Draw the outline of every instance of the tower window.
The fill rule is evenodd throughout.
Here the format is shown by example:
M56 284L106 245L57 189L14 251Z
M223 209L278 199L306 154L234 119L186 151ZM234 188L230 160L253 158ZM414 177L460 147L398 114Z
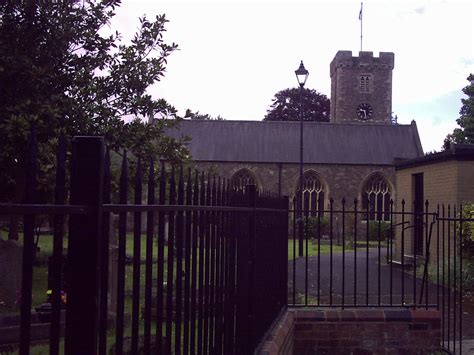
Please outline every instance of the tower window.
M372 91L371 87L372 83L372 76L370 75L360 75L359 78L359 91L362 93L368 93Z

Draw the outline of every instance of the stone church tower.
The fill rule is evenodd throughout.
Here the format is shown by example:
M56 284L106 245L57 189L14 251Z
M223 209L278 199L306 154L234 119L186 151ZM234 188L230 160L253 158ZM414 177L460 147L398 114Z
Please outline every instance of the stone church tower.
M374 57L372 52L359 52L359 57L353 57L351 51L338 51L330 65L331 93L330 122L335 123L377 123L390 124L392 108L392 71L394 67L394 53L388 52L380 52L379 57Z

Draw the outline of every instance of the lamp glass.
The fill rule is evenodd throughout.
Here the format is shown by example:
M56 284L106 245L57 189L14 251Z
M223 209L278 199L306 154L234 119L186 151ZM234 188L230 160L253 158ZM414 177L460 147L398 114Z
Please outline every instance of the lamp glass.
M299 67L295 72L297 79L300 86L304 86L306 82L307 78L309 74L308 70L306 70L304 66L303 62L302 60Z

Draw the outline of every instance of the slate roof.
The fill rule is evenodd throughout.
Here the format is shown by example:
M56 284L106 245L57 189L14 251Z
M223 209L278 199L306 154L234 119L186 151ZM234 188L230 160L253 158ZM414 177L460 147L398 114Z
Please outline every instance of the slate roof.
M235 121L215 121L183 120L178 128L171 128L168 134L173 137L190 136L192 139L188 146L194 161L299 163L299 148L300 126L299 122ZM339 164L363 164L392 165L395 158L404 159L413 159L423 155L416 125L414 121L409 125L355 124L304 122L304 163Z

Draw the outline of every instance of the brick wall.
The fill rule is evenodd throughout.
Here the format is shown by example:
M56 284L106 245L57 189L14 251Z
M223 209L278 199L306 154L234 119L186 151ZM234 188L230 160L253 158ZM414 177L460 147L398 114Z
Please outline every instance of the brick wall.
M439 203L458 203L458 178L459 162L454 160L450 160L403 169L396 172L397 196L397 207L400 208L401 200L405 198L406 204L406 210L411 211L414 198L412 184L412 174L423 173L424 187L424 198L429 200L431 206L435 206Z
M272 330L261 347L256 353L262 355L291 354L403 354L425 353L439 349L441 333L440 326L440 314L438 310L376 309L334 310L289 309Z
M423 173L424 191L424 199L429 201L429 212L436 212L438 204L446 206L446 215L447 213L447 204L456 205L474 200L474 184L472 183L474 176L474 165L472 161L466 161L451 159L453 160L431 162L431 163L401 169L396 171L396 184L397 188L396 209L401 212L401 203L404 198L406 203L405 208L405 212L412 212L414 199L413 190L413 175L419 173ZM412 228L405 231L405 254L412 254L412 247L413 230ZM396 259L398 259L401 251L401 234L399 230L396 236ZM430 248L432 256L436 254L438 242L433 234L432 244ZM397 216L397 223L401 223L401 216ZM408 220L413 223L412 217L407 216ZM447 248L447 238L445 238L445 248ZM444 232L447 236L447 225Z
M266 338L257 351L256 349L256 354L263 355L287 355L294 353L294 317L295 313L292 311L286 311L275 324L273 328L269 332Z

